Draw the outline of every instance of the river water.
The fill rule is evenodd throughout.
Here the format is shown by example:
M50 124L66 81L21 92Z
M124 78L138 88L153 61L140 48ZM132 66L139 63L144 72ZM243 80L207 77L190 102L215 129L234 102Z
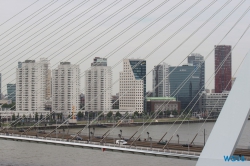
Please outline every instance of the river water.
M20 142L0 140L0 165L3 166L65 166L69 165L72 166L84 165L93 166L117 166L115 165L123 166L134 165L139 166L156 165L191 166L195 165L197 161L182 160L140 155L118 153L116 152L103 152L100 150L94 150L75 148L40 144ZM178 124L170 128L171 125L152 125L154 126L149 126L141 137L143 139L147 137L146 131L150 133L149 134L154 140L158 140L167 131L169 132L164 139L165 140L170 138L178 127ZM202 125L198 123L194 123L192 124L183 124L174 135L173 142L177 140L176 134L178 133L181 143L187 143L191 141ZM132 135L140 127L136 126L137 127L120 127L114 130L111 135L116 138L122 129L122 136L126 138ZM215 123L206 123L199 133L195 141L196 144L204 144L204 127L206 132L205 138L207 138ZM241 147L246 147L250 145L250 136L249 132L250 128L250 122L248 121L238 144ZM95 128L95 135L100 135L106 132L109 128ZM80 129L70 129L69 132L72 134ZM83 133L87 134L88 131L84 130ZM143 127L138 131L142 132Z

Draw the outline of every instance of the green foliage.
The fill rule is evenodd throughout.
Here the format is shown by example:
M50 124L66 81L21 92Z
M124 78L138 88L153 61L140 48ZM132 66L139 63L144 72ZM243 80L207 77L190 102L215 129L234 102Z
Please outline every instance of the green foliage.
M14 112L12 115L12 120L14 121L16 119L15 114Z
M79 118L83 118L83 112L79 111L77 114L78 119Z
M134 117L139 117L139 115L138 111L135 111L134 113Z
M35 116L35 120L38 121L38 113L36 111Z
M16 107L14 106L17 104L13 103L11 104L4 104L3 103L2 108L10 108L11 110L15 110Z
M122 115L118 112L120 111L117 111L115 116L117 117L121 117Z
M109 113L108 111L107 117L110 118L112 117L113 113L111 110Z

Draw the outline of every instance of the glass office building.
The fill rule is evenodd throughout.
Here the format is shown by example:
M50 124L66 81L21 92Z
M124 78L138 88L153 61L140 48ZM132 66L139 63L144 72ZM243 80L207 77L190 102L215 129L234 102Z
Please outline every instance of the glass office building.
M193 110L194 111L198 111L198 101L195 105L196 99L197 100L199 95L198 94L196 98L195 95L199 92L200 88L200 82L201 70L196 66L189 64L187 65L179 66L177 67L173 66L169 68L170 73L171 73L169 77L170 87L170 91L171 97L176 97L177 101L181 101L181 108L183 111L189 104L188 109L191 109L195 103ZM189 105L193 98L193 102Z
M16 84L7 84L7 88L8 100L12 100L12 102L15 102L16 100Z
M188 62L189 64L193 64L195 66L199 66L200 71L201 69L200 76L200 87L202 90L203 92L205 89L205 61L203 56L198 53L192 53L191 56L188 56Z

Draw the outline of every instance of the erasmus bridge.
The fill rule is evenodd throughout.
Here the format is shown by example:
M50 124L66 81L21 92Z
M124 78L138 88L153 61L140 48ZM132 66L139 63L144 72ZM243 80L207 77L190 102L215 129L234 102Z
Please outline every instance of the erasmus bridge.
M156 62L147 61L151 63L160 64L174 55L179 67L189 55L201 47L211 38L217 37L215 45L221 45L232 33L234 44L231 50L205 82L193 99L166 131L158 141L153 141L148 129L160 114L164 105L169 104L170 100L163 103L130 137L124 137L121 130L118 139L114 139L110 134L121 125L122 121L127 118L129 114L122 115L116 124L100 136L96 137L92 131L89 135L84 135L83 131L90 129L102 114L111 110L105 110L89 123L74 134L58 133L58 129L63 129L69 121L74 120L74 113L61 123L56 125L46 132L38 132L36 128L43 129L39 125L55 114L59 107L50 112L33 125L25 128L18 128L17 124L26 117L20 117L6 125L1 126L0 133L0 139L45 144L74 147L135 154L149 155L159 157L193 160L197 160L197 166L215 165L233 165L236 161L238 165L250 165L250 149L236 148L249 116L250 105L248 98L250 91L250 71L250 52L241 53L243 58L233 75L237 74L237 78L214 126L205 145L197 145L194 140L204 126L213 110L209 112L207 117L203 120L197 133L191 141L184 145L174 143L173 139L181 125L186 122L195 105L199 100L199 95L203 89L209 86L218 72L226 62L232 51L245 47L244 40L247 36L250 24L248 22L250 6L249 2L245 0L237 1L227 0L218 2L217 0L206 2L199 0L182 0L173 2L169 0L156 2L152 0L140 2L133 0L124 2L120 0L108 1L103 0L97 1L84 0L77 4L72 0L60 2L53 0L42 4L38 1L34 1L18 12L4 21L0 25L3 30L0 35L1 67L2 81L15 82L11 77L16 75L15 67L11 66L22 59L35 59L41 56L56 62L69 61L78 56L76 65L82 65L100 52L105 58L110 59L112 55L119 61L110 68L115 71L117 66L140 49L148 48L144 53L143 61L156 56L156 52L168 46L184 31L185 35L177 39L178 43L162 57L158 57ZM177 57L178 51L189 42L194 42L189 51L185 53L185 57ZM170 96L175 97L194 74L195 69ZM121 80L117 79L109 89L99 92L85 107L111 88ZM179 125L170 139L164 142L166 136L175 124ZM216 46L208 50L204 62L200 63L197 68L201 68L202 64L206 62L211 54L215 51ZM226 162L224 156L239 156L232 162ZM147 45L159 36L163 39L155 45ZM146 141L142 141L142 133L147 131L148 137ZM131 91L135 90L135 86L129 86L124 96ZM192 38L201 36L200 40L196 43ZM34 90L35 94L43 93L39 88ZM142 60L129 69L133 70L140 64ZM148 77L153 68L140 79ZM14 19L16 24L6 27ZM169 29L169 36L164 36L165 31ZM192 31L188 33L185 29L190 28L192 25ZM118 41L122 41L114 46L108 47ZM152 88L155 89L162 83L160 82ZM93 84L98 80L91 80L89 84ZM3 118L9 118L3 116L7 110L1 112ZM172 71L162 80L163 81L168 78ZM230 22L230 26L225 27L226 22ZM68 87L62 87L57 91L61 91ZM78 15L71 16L76 10ZM129 49L125 46L130 45L134 46ZM201 24L194 24L197 19ZM107 53L106 47L112 51ZM148 19L154 14L154 19ZM60 56L63 52L67 56ZM25 100L32 100L27 96ZM123 38L124 33L128 38ZM82 78L86 73L81 73ZM143 11L143 15L137 15ZM168 21L162 21L167 17ZM138 28L134 28L139 25L143 25ZM218 33L220 28L224 29ZM91 53L85 52L87 49ZM79 54L84 55L79 58ZM146 32L151 29L150 33Z

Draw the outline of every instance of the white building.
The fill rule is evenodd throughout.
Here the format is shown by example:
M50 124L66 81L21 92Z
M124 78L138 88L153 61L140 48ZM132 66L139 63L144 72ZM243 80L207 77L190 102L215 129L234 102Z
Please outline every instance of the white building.
M79 100L80 94L80 72L79 65L73 65L69 63L71 62L61 62L57 69L52 70L52 111L55 111L56 113L60 113L62 112L64 116L68 116L72 111L74 107L75 114L79 111L79 107L80 99Z
M207 93L204 91L200 94L201 96L201 97L199 101L199 106L200 112L206 112L208 113L212 111L213 112L217 113L217 115L218 115L224 105L225 102L229 94L229 91L225 91L222 93Z
M163 62L163 64L158 65L154 67L153 74L153 83L152 87L153 91L153 96L156 97L166 97L170 96L170 89L169 76L169 65Z
M144 109L143 104L144 106L144 82L143 77L146 71L146 63L144 60L130 59L132 60L127 59L123 59L123 72L120 72L120 76L119 99L119 109L122 111L127 111L130 113L132 113L136 111L140 113L142 113ZM142 69L139 70L141 71L137 71L136 67L132 67L132 66L136 66L135 65ZM137 65L136 65L138 62L141 64Z
M85 110L86 112L93 111L106 111L106 112L111 110L112 92L112 87L111 89L112 83L112 72L111 67L107 66L107 59L103 58L96 57L91 65L91 67L89 70L85 71L85 92L86 90L85 97Z
M51 86L50 82L51 82L50 78L51 73L49 69L50 64L48 60L43 58L41 58L39 62L35 62L35 60L27 60L21 63L23 64L17 68L16 71L16 110L19 111L32 111L36 112L43 111L45 110L45 106L46 98L49 97L50 93L50 86Z

